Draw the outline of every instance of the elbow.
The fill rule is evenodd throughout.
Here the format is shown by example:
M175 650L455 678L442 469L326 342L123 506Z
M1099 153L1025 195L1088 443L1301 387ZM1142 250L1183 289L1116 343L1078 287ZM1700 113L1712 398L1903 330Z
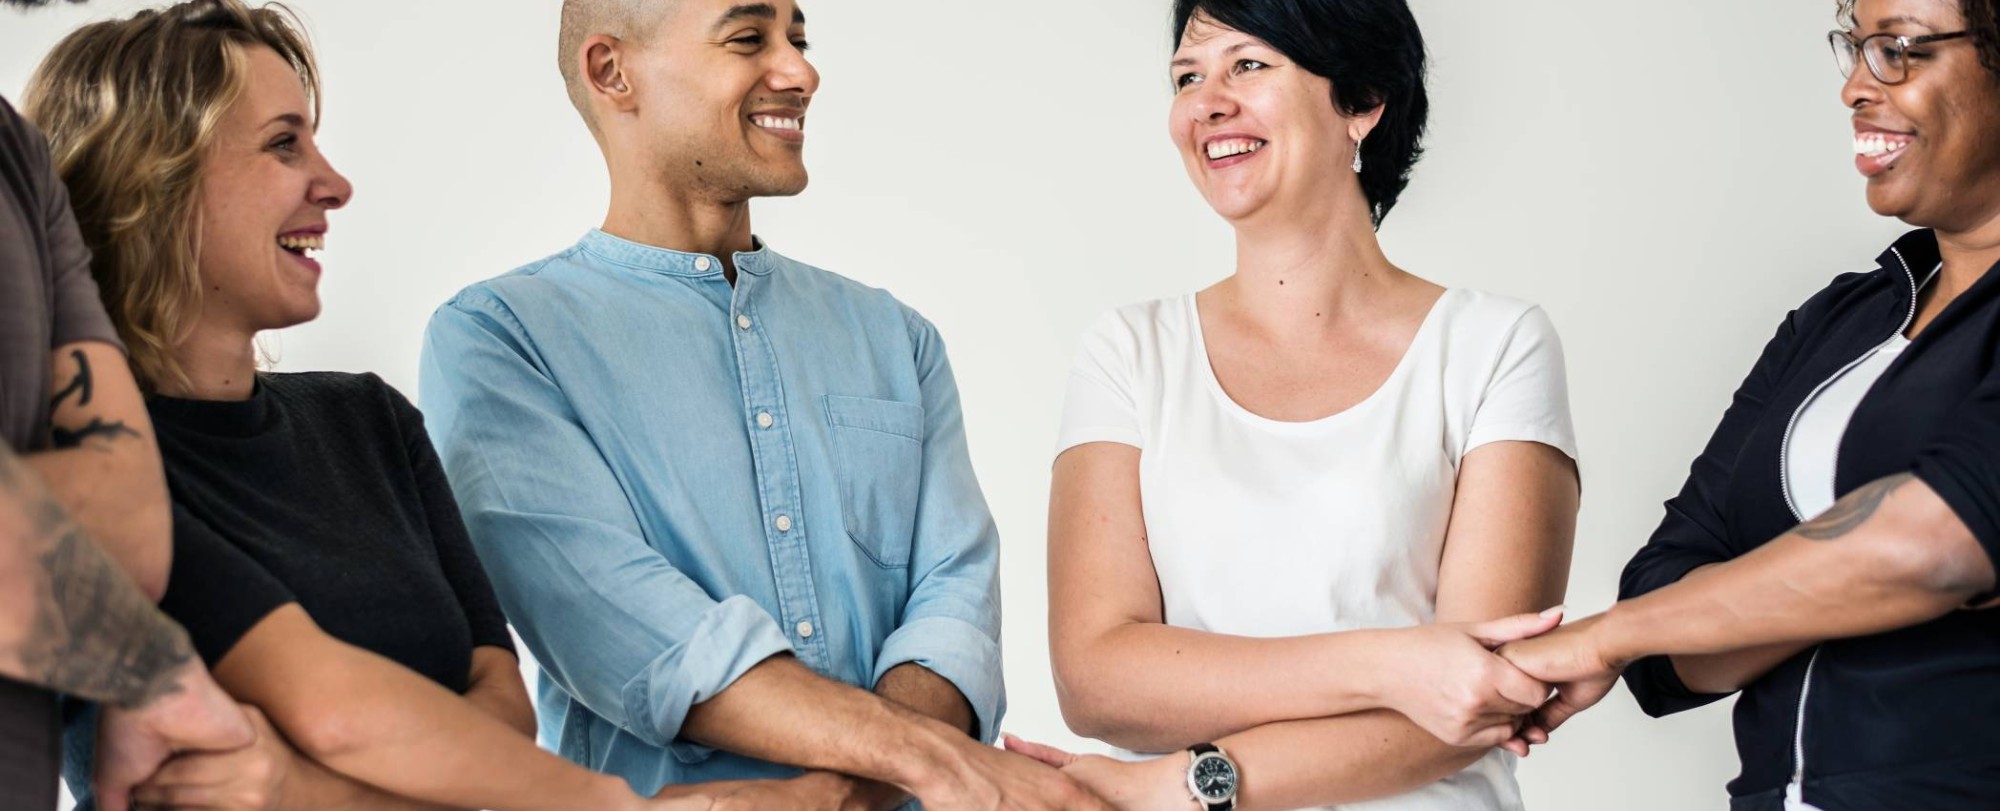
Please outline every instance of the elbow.
M1980 561L1973 560L1961 550L1952 548L1951 539L1930 535L1915 535L1896 539L1900 542L1879 542L1871 544L1867 554L1857 561L1863 576L1888 586L1891 590L1934 605L1938 612L1943 613L1961 607L1992 583L1992 573L1989 565L1981 572Z
M171 510L166 501L162 499L156 504L151 503L132 512L128 533L131 543L125 567L139 589L152 601L157 603L164 597L170 581L172 561L172 523Z
M1176 750L1192 743L1172 740L1160 723L1156 713L1136 713L1120 710L1125 705L1117 699L1120 690L1115 680L1077 671L1085 668L1064 668L1059 665L1056 669L1056 688L1059 707L1066 726L1076 735L1101 741L1134 752L1163 752Z
M320 763L331 765L356 755L374 742L366 730L366 712L354 707L341 707L338 702L314 702L313 706L284 713L281 730L300 752Z

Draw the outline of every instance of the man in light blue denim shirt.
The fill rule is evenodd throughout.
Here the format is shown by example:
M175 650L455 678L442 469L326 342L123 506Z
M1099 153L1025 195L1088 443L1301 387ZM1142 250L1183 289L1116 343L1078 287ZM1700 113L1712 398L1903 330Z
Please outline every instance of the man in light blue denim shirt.
M887 294L779 255L751 235L748 200L803 191L804 118L819 77L804 57L804 18L789 0L568 0L559 49L571 96L603 149L613 182L606 223L563 252L464 290L433 315L423 351L421 399L470 529L508 614L543 668L538 703L544 742L581 764L625 777L635 788L726 797L740 807L892 809L914 796L934 810L1106 808L1060 772L992 747L1005 705L1001 675L997 532L970 465L957 388L937 329Z

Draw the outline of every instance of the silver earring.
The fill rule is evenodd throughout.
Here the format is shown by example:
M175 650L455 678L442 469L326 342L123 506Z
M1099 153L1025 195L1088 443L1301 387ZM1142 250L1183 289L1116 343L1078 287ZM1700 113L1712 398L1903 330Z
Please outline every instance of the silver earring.
M1361 151L1362 144L1365 140L1365 138L1357 140L1352 166L1352 170L1357 174L1361 173L1363 169L1363 161Z

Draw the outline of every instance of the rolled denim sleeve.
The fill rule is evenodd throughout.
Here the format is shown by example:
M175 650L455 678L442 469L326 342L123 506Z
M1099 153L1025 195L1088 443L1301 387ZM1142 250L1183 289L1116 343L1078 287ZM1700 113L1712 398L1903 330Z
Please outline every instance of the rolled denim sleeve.
M645 536L624 490L537 352L529 335L505 304L475 288L444 305L430 321L423 351L420 392L433 435L474 542L508 616L548 676L589 710L687 763L702 760L711 750L675 740L691 707L716 695L757 664L792 647L772 616L750 598L738 596L718 601L674 566ZM673 539L653 539L672 549Z
M996 739L1006 705L1000 645L1000 601L998 583L998 531L974 474L968 449L960 397L941 338L932 325L912 313L910 318L926 419L922 470L911 562L912 588L899 626L886 639L872 678L877 682L895 666L913 662L951 682L970 703L978 723L977 737L989 743Z

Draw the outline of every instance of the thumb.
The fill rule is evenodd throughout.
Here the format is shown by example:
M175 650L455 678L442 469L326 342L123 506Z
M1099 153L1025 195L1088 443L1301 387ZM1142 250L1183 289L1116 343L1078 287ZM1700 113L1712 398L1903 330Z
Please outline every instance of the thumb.
M1558 606L1536 614L1522 614L1470 625L1465 628L1468 635L1489 649L1495 649L1507 643L1529 638L1545 633L1560 625L1565 608Z
M1076 756L1051 746L1026 741L1010 734L1003 734L1003 744L1007 751L1026 756L1057 769L1064 768L1075 760Z

